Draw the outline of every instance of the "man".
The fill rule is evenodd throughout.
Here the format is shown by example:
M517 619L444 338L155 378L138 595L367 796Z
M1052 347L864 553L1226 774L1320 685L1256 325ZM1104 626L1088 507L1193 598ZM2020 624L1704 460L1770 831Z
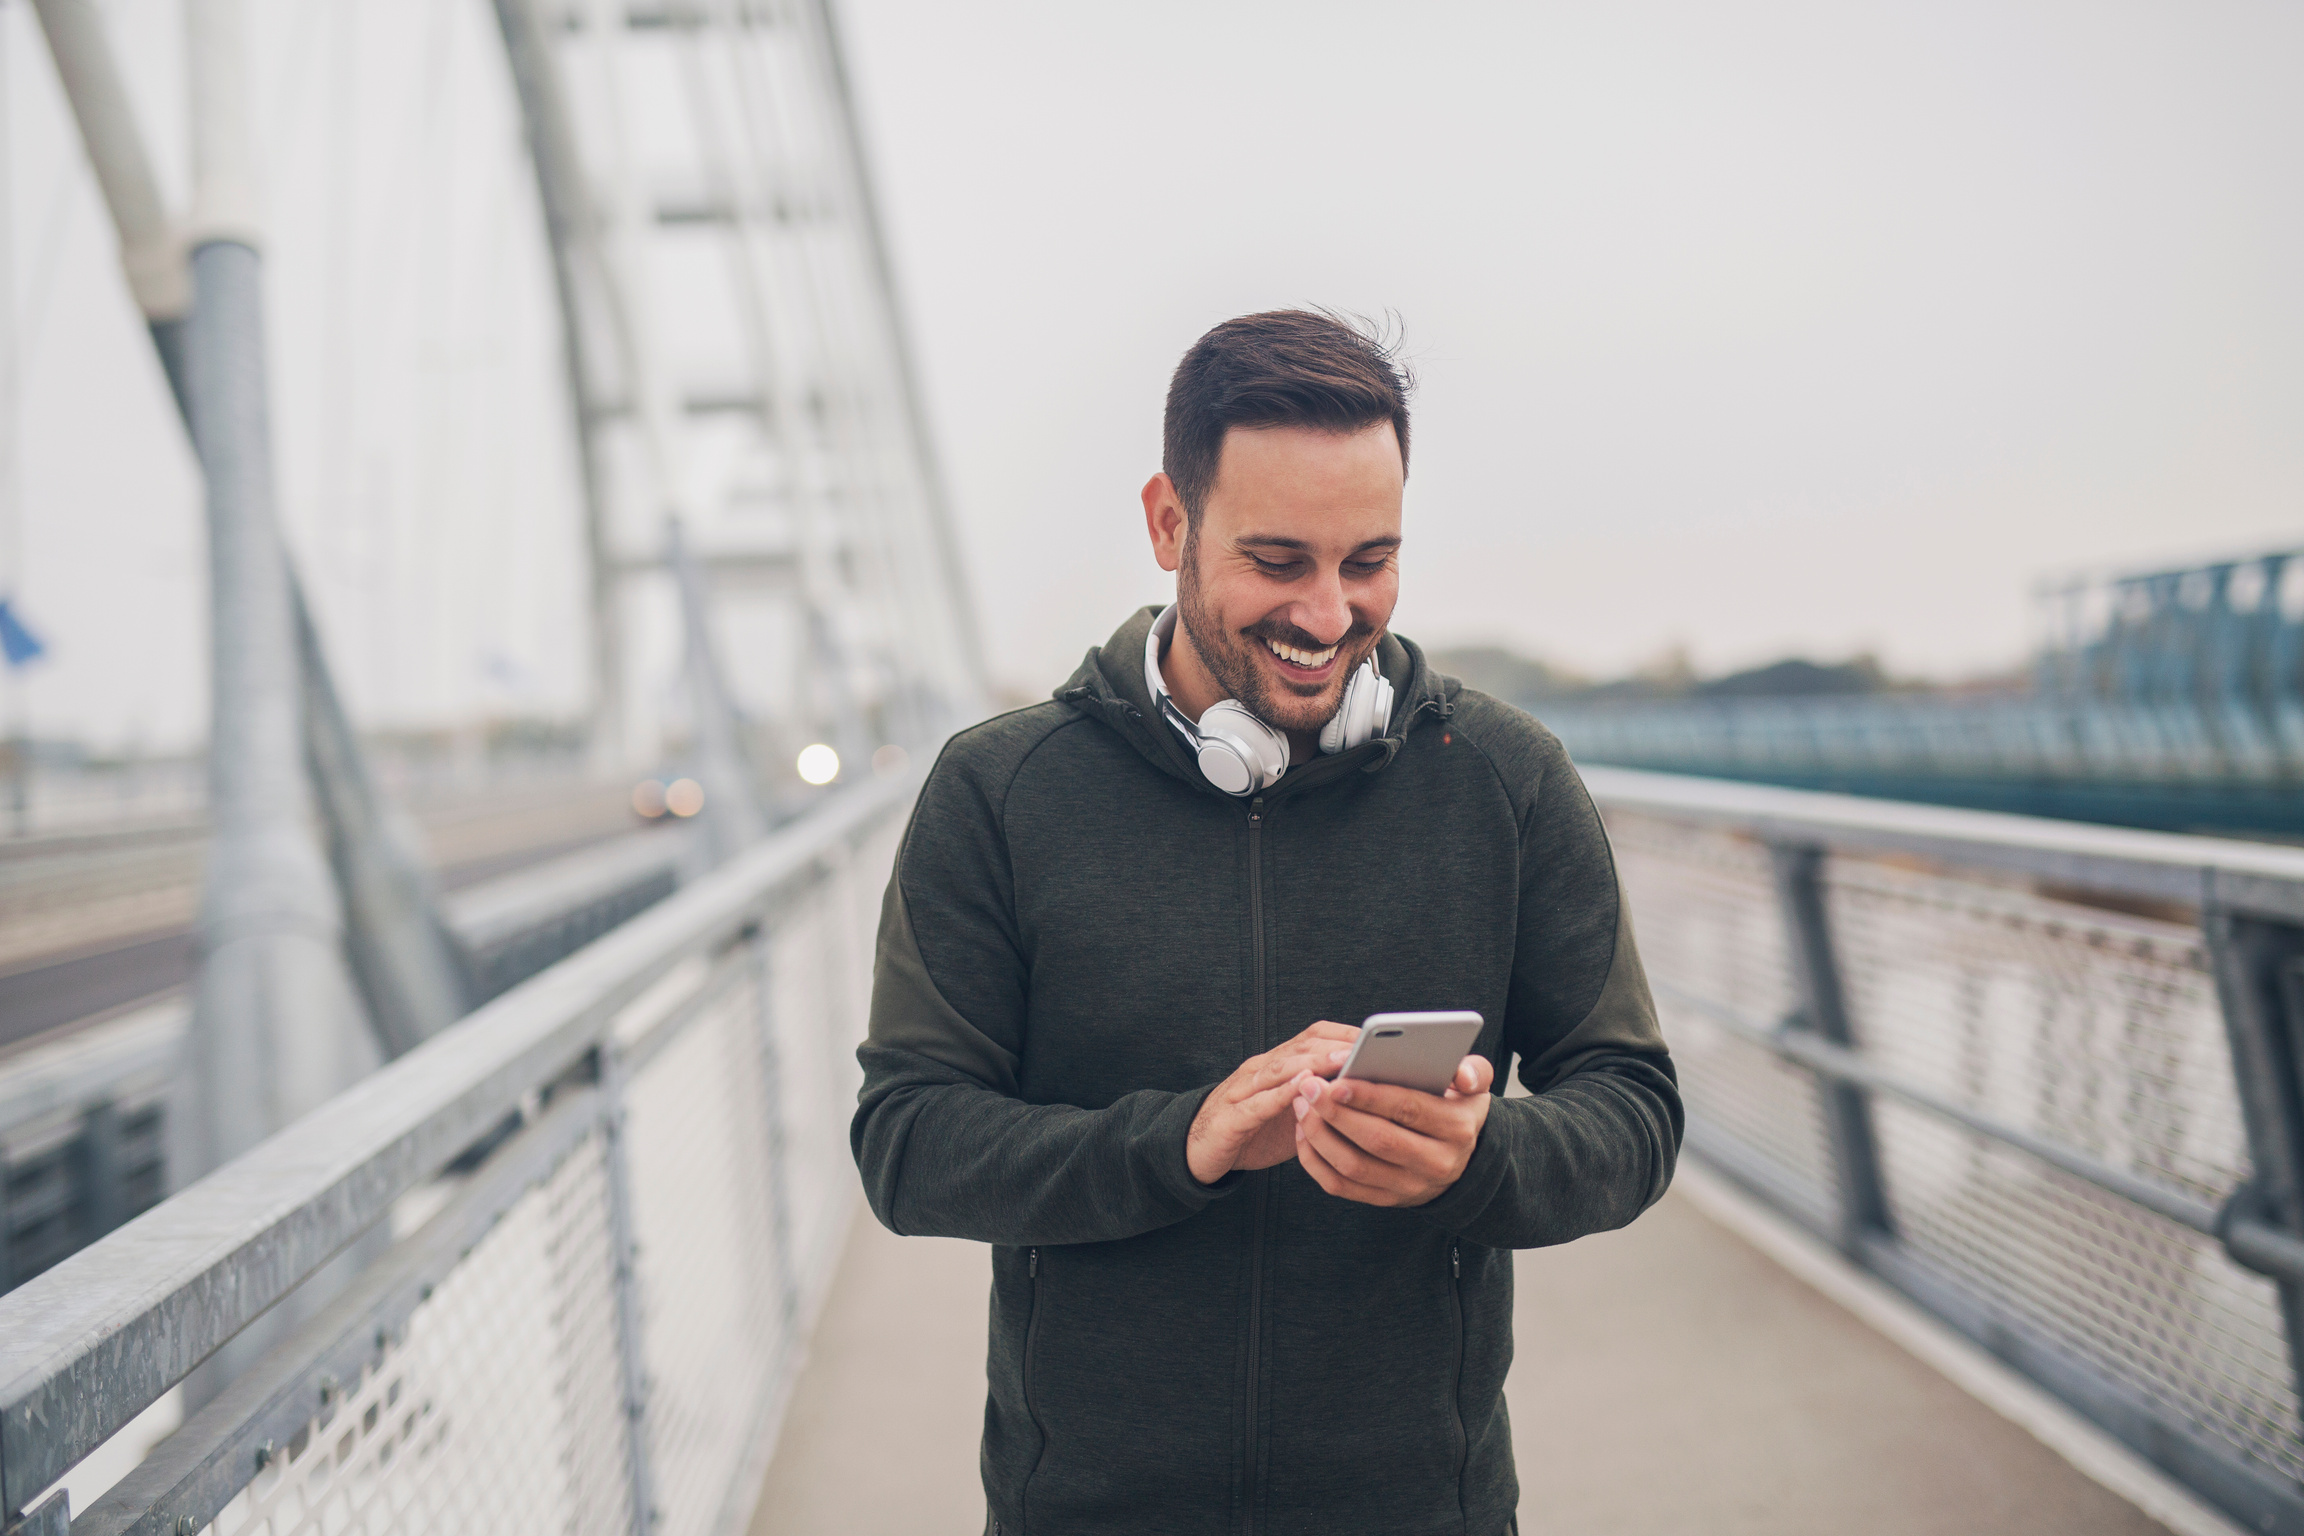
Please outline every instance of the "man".
M1168 397L1162 469L1141 493L1155 558L1178 576L1175 608L1137 612L1054 696L954 737L925 785L886 897L854 1149L875 1214L893 1230L995 1244L982 1471L994 1536L1072 1533L1501 1533L1512 1529L1518 1494L1502 1387L1512 1351L1512 1252L1625 1225L1661 1195L1675 1166L1682 1112L1598 818L1563 750L1532 718L1430 671L1419 648L1387 630L1397 593L1409 432L1405 382L1385 348L1326 315L1280 311L1221 324L1182 359ZM1333 1077L1360 1019L1376 1011L1476 1009L1487 1023L1445 1097ZM1530 1098L1490 1098L1491 1083L1516 1054Z

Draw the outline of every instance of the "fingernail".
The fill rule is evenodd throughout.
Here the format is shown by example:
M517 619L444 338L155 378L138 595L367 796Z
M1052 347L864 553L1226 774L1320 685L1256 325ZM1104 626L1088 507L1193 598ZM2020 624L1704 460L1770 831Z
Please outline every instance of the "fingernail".
M1330 1092L1338 1103L1351 1103L1351 1091L1348 1084L1339 1082L1330 1088Z
M1348 1058L1350 1051L1343 1049L1337 1049L1330 1052L1328 1059L1332 1065L1340 1064Z
M1329 1085L1323 1080L1316 1077L1309 1077L1301 1090L1306 1101L1315 1100L1321 1096L1323 1092L1328 1090Z
M1293 1101L1293 1108L1296 1119L1300 1120L1309 1112L1310 1104L1305 1098L1299 1097Z

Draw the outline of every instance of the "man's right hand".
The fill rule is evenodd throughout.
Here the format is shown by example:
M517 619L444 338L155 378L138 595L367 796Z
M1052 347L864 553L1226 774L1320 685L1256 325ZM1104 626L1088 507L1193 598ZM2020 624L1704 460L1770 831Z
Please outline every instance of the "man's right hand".
M1297 1074L1307 1071L1330 1078L1346 1059L1358 1028L1320 1020L1278 1047L1248 1059L1208 1095L1188 1132L1186 1151L1190 1171L1201 1184L1210 1184L1235 1169L1260 1169L1288 1161L1296 1155L1292 1084Z

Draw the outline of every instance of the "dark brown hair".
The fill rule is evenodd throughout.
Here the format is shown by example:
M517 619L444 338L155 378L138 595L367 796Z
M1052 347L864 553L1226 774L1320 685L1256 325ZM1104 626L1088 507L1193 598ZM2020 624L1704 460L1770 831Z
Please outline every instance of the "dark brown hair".
M1223 442L1229 429L1292 426L1347 434L1389 419L1395 431L1405 477L1409 447L1408 397L1414 381L1397 360L1397 346L1338 316L1324 311L1280 310L1239 317L1212 328L1187 351L1172 377L1165 407L1162 469L1170 476L1195 530L1218 473Z

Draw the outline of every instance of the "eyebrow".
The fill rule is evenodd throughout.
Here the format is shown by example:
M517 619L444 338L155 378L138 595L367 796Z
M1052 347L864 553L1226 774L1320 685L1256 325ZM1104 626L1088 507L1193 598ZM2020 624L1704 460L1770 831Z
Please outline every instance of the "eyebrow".
M1251 534L1238 537L1234 542L1236 546L1255 546L1284 548L1308 553L1315 552L1313 544L1309 541L1288 536ZM1378 548L1398 548L1403 542L1401 535L1385 535L1362 542L1354 547L1354 552Z

